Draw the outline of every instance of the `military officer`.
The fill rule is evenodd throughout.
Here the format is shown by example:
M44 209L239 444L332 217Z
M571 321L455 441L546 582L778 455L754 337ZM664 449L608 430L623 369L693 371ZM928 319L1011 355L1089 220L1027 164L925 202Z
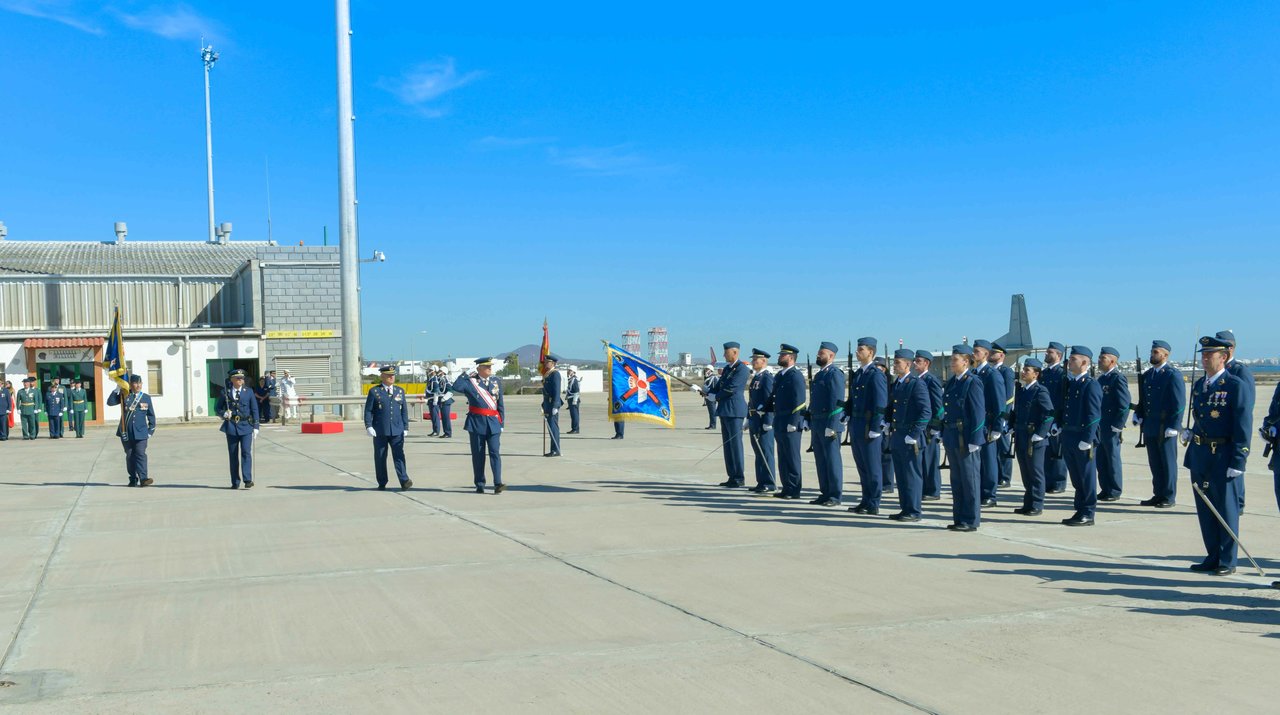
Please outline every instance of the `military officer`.
M82 380L73 380L69 393L71 425L77 438L84 438L88 399L87 392L83 386Z
M1095 378L1102 390L1102 408L1098 439L1097 462L1099 501L1116 501L1120 498L1123 488L1122 462L1120 452L1120 447L1131 401L1127 378L1118 370L1119 353L1115 347L1105 346L1099 349L1099 367L1102 372Z
M468 413L463 428L469 433L474 482L476 493L484 493L485 479L485 457L487 452L494 483L494 494L500 494L506 489L501 472L500 436L503 429L505 414L501 378L492 375L492 357L484 357L476 359L476 371L460 375L451 386L452 391L464 394L468 400Z
M834 363L839 348L834 342L823 341L815 359L819 368L810 385L810 404L808 412L808 420L812 434L811 443L820 491L819 496L809 503L831 507L841 505L843 481L843 466L839 448L845 423L844 410L846 391L845 375Z
M775 442L773 431L774 415L766 409L774 388L774 376L767 368L770 354L758 348L753 348L751 358L752 373L749 384L748 393L749 402L747 424L753 452L756 484L750 491L759 494L771 494L776 487Z
M34 388L35 378L28 376L23 379L24 387L18 391L16 399L16 406L21 419L23 440L33 440L39 437L39 414L43 409L43 401L39 392Z
M980 378L971 373L974 352L970 344L953 345L950 361L951 374L944 386L943 409L943 441L951 469L951 481L953 500L953 523L947 526L950 531L971 532L978 529L981 521L980 478L981 460L980 451L987 440L985 419L986 409L983 384Z
M1070 349L1063 401L1054 430L1060 437L1060 445L1074 491L1074 514L1061 522L1069 526L1093 526L1097 500L1097 465L1094 455L1101 418L1102 391L1096 380L1088 374L1093 356L1092 350L1085 346L1073 345Z
M984 339L975 339L972 346L974 366L971 372L982 381L984 393L986 440L980 452L980 500L983 507L995 506L1000 473L1000 442L1006 427L1004 417L1006 397L1004 379L995 368L988 364L988 358L991 353L992 343Z
M1280 507L1280 457L1277 453L1276 448L1280 442L1280 384L1277 384L1270 403L1267 415L1264 419L1260 431L1261 438L1272 446L1268 467L1273 470L1274 487L1277 500L1277 506Z
M1049 442L1048 437L1054 423L1054 408L1049 392L1039 381L1044 364L1036 358L1029 358L1024 361L1020 376L1021 382L1015 392L1015 404L1010 419L1014 434L1014 440L1011 448L1015 449L1024 491L1022 506L1013 511L1025 516L1039 516L1043 510L1046 489L1045 458Z
M621 420L615 420L613 423L614 432L615 432L614 436L609 439L613 440L620 440L624 439L625 429L625 421Z
M1205 373L1192 387L1192 414L1195 428L1182 432L1182 441L1187 446L1183 465L1190 470L1193 483L1198 486L1233 533L1240 535L1240 488L1250 450L1252 414L1251 393L1243 380L1231 374L1227 367L1228 342L1215 336L1205 336L1200 339L1201 362ZM1225 575L1235 572L1238 543L1213 515L1202 499L1195 499L1200 529L1207 553L1205 560L1189 567L1194 571Z
M1247 398L1250 404L1256 404L1256 382L1252 371L1245 365L1235 359L1236 341L1233 331L1225 330L1216 333L1215 337L1228 345L1227 352L1227 362L1226 367L1229 373L1238 378L1244 383L1248 394ZM1244 510L1245 488L1247 483L1242 480L1239 486L1241 502L1241 510Z
M882 501L883 495L894 493L896 486L894 467L890 443L892 438L889 430L882 435L881 448ZM885 375L887 398L885 416L886 430L893 424L892 411L894 406L893 393L895 378L884 356L877 356L872 363Z
M993 340L987 364L1002 378L1006 397L1000 420L1004 427L999 443L999 487L1010 487L1014 457L1012 450L1012 431L1009 427L1009 414L1013 409L1015 398L1015 389L1017 382L1014 370L1005 365L1006 350Z
M874 364L877 348L877 340L871 337L858 338L855 356L859 364L849 377L845 416L850 432L850 444L861 485L861 502L848 510L860 514L878 514L883 491L882 438L886 429L885 414L888 403L887 381L885 375Z
M774 377L773 391L765 408L773 415L774 437L776 445L779 489L773 496L782 499L799 499L802 487L801 468L801 436L805 426L804 414L807 407L805 377L795 365L798 351L794 346L784 343L779 346L777 365L781 368Z
M941 482L940 455L942 430L943 402L943 386L941 380L930 372L933 356L931 352L926 350L917 350L913 362L915 373L926 384L930 399L930 420L926 432L925 441L922 447L922 501L934 501L940 499Z
M1153 506L1157 508L1172 508L1176 503L1177 441L1185 399L1185 384L1181 371L1169 364L1170 344L1162 340L1154 340L1150 353L1150 365L1139 382L1139 401L1133 408L1133 423L1141 429L1153 480L1153 497L1139 503L1143 506Z
M404 440L408 433L408 408L404 390L395 384L396 368L392 365L385 365L379 369L381 384L372 388L367 395L364 413L364 422L369 436L373 438L375 474L379 490L385 490L388 482L387 455L390 450L402 492L414 484L408 476L404 450Z
M142 391L142 379L140 375L134 374L127 378L131 388L122 399L120 388L115 389L106 401L108 406L120 405L123 413L121 421L116 433L121 440L125 456L125 461L130 487L146 487L154 483L148 472L147 448L150 436L154 435L156 428L156 419L153 400L149 395Z
M1044 367L1039 381L1048 391L1053 402L1056 415L1060 413L1066 372L1062 360L1066 350L1062 343L1050 341L1045 352ZM1067 480L1067 467L1061 456L1062 452L1057 436L1051 436L1045 467L1046 477L1046 493L1051 494L1061 493L1065 491Z
M715 397L717 393L718 378L713 368L709 365L704 371L704 385L700 391L704 399L704 404L707 408L710 422L706 430L715 430L717 427L717 418Z
M12 396L7 382L0 382L0 441L8 441L10 428L9 427L9 418L11 411L11 404Z
M253 443L259 433L260 413L258 402L252 391L245 386L246 372L242 369L234 369L229 374L231 385L215 403L215 412L223 419L220 429L226 437L230 466L231 489L239 489L242 479L245 490L253 487Z
M924 380L912 373L912 363L916 353L905 348L894 352L894 371L897 377L893 389L891 449L901 509L899 513L891 515L890 519L906 522L919 521L922 513L921 502L923 456L921 450L924 446L926 429L931 418L931 404L928 387Z
M269 372L265 375L263 384L265 391L266 398L265 403L265 409L261 414L266 423L278 418L278 414L271 402L273 398L278 398L278 385L275 370Z
M443 391L442 379L436 366L432 365L428 369L428 376L426 381L425 390L426 411L428 412L432 426L432 430L428 437L438 437L442 434L441 429L441 415L440 398Z
M61 385L59 377L53 376L44 400L49 429L49 439L61 439L64 435L64 415L70 407L66 388Z
M452 438L452 409L454 401L453 393L449 389L449 384L446 373L443 367L437 366L438 385L437 392L437 402L441 423L441 429L440 438Z
M723 353L726 364L712 388L703 388L707 396L713 396L716 407L715 415L719 418L723 443L722 450L728 479L719 486L731 488L745 486L745 471L742 432L743 420L748 416L744 392L749 376L749 369L738 359L741 344L731 341L723 344Z
M563 379L557 368L559 357L549 352L544 361L544 375L542 383L542 411L550 436L550 451L543 455L547 457L556 457L561 456L560 445L560 434L558 420L559 408L564 404L561 395Z
M571 429L567 434L580 434L580 416L581 382L574 368L570 367L567 371L567 376L565 392L565 399L567 403L571 419Z

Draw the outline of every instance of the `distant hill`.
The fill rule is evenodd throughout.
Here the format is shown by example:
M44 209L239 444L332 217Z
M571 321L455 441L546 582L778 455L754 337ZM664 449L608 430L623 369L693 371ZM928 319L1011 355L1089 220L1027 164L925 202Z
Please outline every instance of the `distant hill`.
M514 349L510 349L493 353L494 357L505 359L508 354L515 353L518 357L521 367L531 367L537 364L540 353L540 344L527 344ZM564 363L583 366L592 364L599 365L603 364L603 360L599 357L591 359L577 358L561 355Z

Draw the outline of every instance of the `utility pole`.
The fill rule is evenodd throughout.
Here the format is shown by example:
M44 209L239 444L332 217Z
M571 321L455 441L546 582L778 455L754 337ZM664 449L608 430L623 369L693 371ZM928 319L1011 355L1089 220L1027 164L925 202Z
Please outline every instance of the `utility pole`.
M350 11L350 0L336 0L338 140L339 186L339 239L340 245L343 391L347 396L360 394L361 338L359 274L360 268L357 223L355 180L354 124L352 77Z
M214 121L209 109L209 70L214 68L214 64L218 59L218 52L214 52L214 46L210 45L200 49L200 58L205 64L205 155L209 169L209 244L218 242L214 230ZM201 39L200 44L204 45L205 41Z

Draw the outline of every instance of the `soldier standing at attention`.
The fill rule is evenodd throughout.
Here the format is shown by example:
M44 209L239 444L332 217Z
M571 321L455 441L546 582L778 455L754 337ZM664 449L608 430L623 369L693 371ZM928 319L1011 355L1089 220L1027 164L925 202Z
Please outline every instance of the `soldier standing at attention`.
M475 372L460 375L451 386L452 391L464 394L468 400L468 413L464 426L470 437L470 445L475 491L482 494L485 486L485 459L487 451L494 482L494 494L500 494L506 489L501 472L500 439L505 417L501 379L492 375L492 357L477 358Z
M154 435L156 427L156 420L152 398L142 390L142 379L140 375L134 374L128 378L130 390L122 400L119 387L108 397L107 406L121 405L123 415L116 434L121 440L125 455L130 487L145 487L155 483L148 473L147 448L150 436Z
M872 363L886 376L887 390L887 401L885 415L886 431L883 435L881 441L882 500L884 494L890 494L895 491L896 483L894 472L894 464L890 447L892 418L892 411L894 407L893 389L896 381L895 376L883 356L877 356Z
M1280 384L1277 384L1270 403L1267 415L1264 419L1260 431L1260 435L1264 441L1269 442L1272 447L1269 465L1273 472L1274 487L1278 507L1280 507L1280 456L1276 453L1275 449L1280 439Z
M940 458L943 408L943 384L930 370L933 357L931 351L917 350L913 362L916 375L926 383L930 399L930 421L926 431L925 443L922 447L922 501L934 501L940 499L941 480Z
M1061 450L1075 491L1073 516L1061 521L1069 526L1093 526L1097 500L1097 467L1094 454L1101 418L1102 392L1100 386L1088 373L1093 355L1088 347L1075 345L1071 347L1059 425L1055 425L1055 432L1060 425Z
M1228 575L1235 571L1238 544L1231 534L1240 535L1240 490L1250 449L1253 404L1250 400L1252 393L1244 381L1230 373L1227 367L1228 341L1215 337L1204 336L1200 340L1201 360L1205 373L1192 388L1192 413L1195 428L1182 432L1182 440L1186 448L1183 465L1190 470L1193 483L1199 487L1230 529L1224 529L1201 498L1195 500L1200 529L1207 554L1205 560L1190 567L1194 571Z
M931 404L927 385L923 379L912 374L912 361L915 355L911 350L899 349L894 354L894 371L897 376L893 389L891 449L901 508L900 512L889 517L894 521L915 522L921 519L922 459L921 449L924 445L926 429L931 417Z
M1066 373L1062 363L1065 347L1060 343L1051 341L1045 351L1044 366L1039 382L1048 390L1053 403L1056 415L1060 413L1063 394L1063 383ZM1046 492L1050 495L1065 492L1067 480L1067 470L1064 460L1060 457L1062 450L1059 444L1059 439L1056 435L1050 437L1049 453L1046 462Z
M717 427L715 394L716 395L718 379L713 368L709 366L704 370L704 383L703 387L700 391L704 398L704 404L707 408L710 422L706 430L715 430Z
M1099 368L1103 371L1096 379L1102 390L1102 414L1098 437L1098 448L1097 461L1099 500L1109 502L1119 500L1123 490L1122 462L1120 453L1123 431L1128 415L1131 398L1127 379L1117 368L1119 357L1117 348L1105 346L1099 350Z
M999 444L1005 430L1004 417L1006 399L1004 378L987 362L993 345L985 339L978 339L973 342L973 375L981 379L984 391L986 439L980 452L980 499L982 508L996 506L996 496L1000 474L1000 463Z
M1157 508L1171 508L1176 504L1177 480L1177 441L1185 399L1185 383L1180 371L1168 363L1172 347L1164 340L1154 340L1150 354L1150 366L1139 381L1139 401L1133 408L1133 423L1141 429L1153 480L1153 497L1139 503L1143 506L1153 506Z
M544 457L556 457L561 456L560 443L560 434L558 422L558 412L563 403L561 396L562 384L562 376L557 369L559 357L549 352L544 361L545 372L542 383L542 410L551 439L550 450Z
M77 438L84 438L85 422L87 411L87 392L83 387L82 381L77 379L73 381L68 394L70 405L71 426L75 433Z
M981 521L980 488L981 448L987 442L985 421L986 411L982 381L970 373L973 362L973 348L966 344L953 345L950 363L952 375L944 385L943 428L943 441L951 468L951 480L953 500L953 523L946 528L960 532L972 532L978 529Z
M804 429L804 412L807 406L805 378L795 366L798 349L788 344L780 344L777 363L781 369L774 377L773 390L766 408L773 414L774 438L776 443L779 491L772 495L777 498L794 500L799 498L802 486L801 473L801 436Z
M1024 489L1023 504L1013 512L1026 516L1037 516L1042 513L1046 491L1045 458L1049 443L1048 436L1053 425L1054 415L1053 403L1048 390L1038 381L1044 365L1039 359L1029 358L1024 361L1021 373L1021 384L1015 392L1015 404L1011 419L1015 438L1014 446Z
M722 449L727 477L719 486L729 488L745 486L745 460L742 439L743 420L748 416L744 392L749 376L747 367L739 361L740 343L731 341L723 344L723 353L726 364L713 388L707 388L707 395L714 398L716 415L719 419L723 441Z
M442 380L435 365L428 367L428 376L426 380L424 394L425 410L431 420L432 430L428 437L438 437L441 433L441 411L439 401L443 391Z
M379 490L385 490L389 480L386 462L388 450L390 450L401 490L408 490L413 484L407 473L404 449L404 440L407 435L408 409L404 390L395 384L396 367L385 364L380 370L381 384L372 388L367 395L364 413L364 421L368 434L373 438L375 474Z
M755 475L757 483L750 491L762 495L772 494L776 486L775 443L773 432L774 415L766 409L774 387L774 376L768 371L767 366L770 354L757 348L752 348L751 363L753 372L749 385L748 429L754 456Z
M858 338L855 356L860 364L849 377L845 417L848 423L851 449L861 484L861 496L859 504L848 509L859 514L878 514L883 490L882 437L886 429L885 414L888 403L887 381L885 375L874 364L877 347L875 337Z
M1241 380L1244 384L1248 394L1247 399L1251 405L1256 404L1256 382L1251 370L1245 365L1234 358L1236 347L1236 340L1232 331L1224 330L1216 333L1215 338L1227 345L1227 359L1226 368L1230 374ZM1239 486L1241 503L1240 507L1243 512L1246 482L1242 480Z
M245 386L246 372L242 369L234 369L229 375L231 385L216 402L215 411L223 420L220 430L226 437L230 465L231 489L239 489L242 479L245 490L253 487L253 442L259 433L260 417L259 407L256 395Z
M574 368L570 366L567 370L566 391L565 397L571 418L571 430L566 434L580 434L580 412L581 384Z
M839 350L834 342L822 342L816 358L819 370L814 376L810 389L811 396L808 417L812 434L811 443L820 490L819 496L809 503L828 507L839 506L841 502L843 479L843 467L839 448L844 427L844 399L846 392L845 374L833 363Z
M39 414L43 409L43 403L39 391L34 388L35 378L28 376L23 379L24 388L18 391L17 398L17 409L21 419L23 440L33 440L38 438L39 430L39 424L38 420Z
M51 384L45 397L45 405L49 428L49 439L61 439L64 435L64 413L70 408L67 390L60 383L60 378L55 376L51 380Z
M1017 381L1014 370L1005 365L1006 355L1005 349L993 341L987 364L1004 380L1005 401L1002 409L1001 420L1005 427L1002 432L999 444L999 487L1010 487L1014 457L1012 451L1012 430L1009 426L1009 413L1013 410Z
M11 413L11 401L12 397L9 387L8 381L0 383L0 441L8 441L10 428L9 421Z

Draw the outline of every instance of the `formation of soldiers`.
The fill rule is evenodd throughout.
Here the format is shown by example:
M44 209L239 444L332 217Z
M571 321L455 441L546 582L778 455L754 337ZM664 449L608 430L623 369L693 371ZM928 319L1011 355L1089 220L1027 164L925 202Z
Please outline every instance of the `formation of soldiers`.
M61 378L53 377L43 393L35 388L36 378L29 376L22 380L23 387L15 391L11 383L7 382L0 386L0 441L8 441L10 432L9 422L11 411L16 413L21 426L22 437L25 441L39 439L41 413L46 416L49 439L63 439L68 428L80 439L84 436L86 414L88 409L88 396L83 382L78 379L72 380L69 387L61 385Z

